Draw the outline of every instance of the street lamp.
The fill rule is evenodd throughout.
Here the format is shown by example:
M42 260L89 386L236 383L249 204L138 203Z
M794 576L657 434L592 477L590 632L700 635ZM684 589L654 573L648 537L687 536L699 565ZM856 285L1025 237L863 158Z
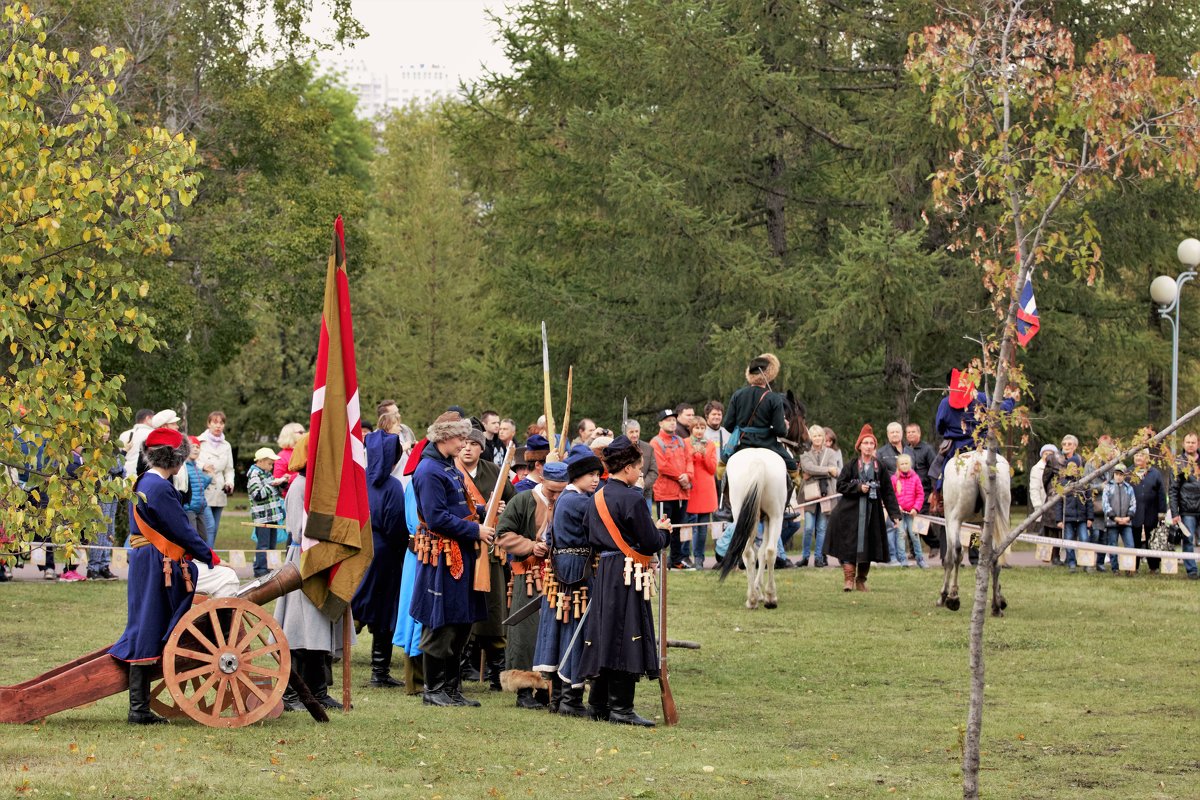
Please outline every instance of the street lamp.
M1197 277L1196 267L1200 265L1200 241L1194 238L1184 239L1178 246L1177 252L1178 259L1187 269L1174 278L1163 275L1157 277L1151 282L1150 291L1152 300L1157 304L1160 317L1171 323L1172 329L1172 377L1171 400L1171 421L1173 425L1177 418L1179 335L1179 325L1181 290L1184 284Z

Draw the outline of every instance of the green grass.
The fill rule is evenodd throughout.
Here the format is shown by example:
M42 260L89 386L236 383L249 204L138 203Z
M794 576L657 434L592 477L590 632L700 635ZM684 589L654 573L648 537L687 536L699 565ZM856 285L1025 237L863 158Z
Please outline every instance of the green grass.
M51 717L42 724L6 727L0 740L1 791L9 796L203 798L325 797L404 798L703 798L730 795L740 798L960 797L960 728L965 722L967 615L932 608L941 572L881 568L872 574L870 594L843 594L833 570L781 572L779 610L748 612L742 606L745 582L739 574L722 586L712 573L671 575L671 636L702 642L701 651L671 650L672 684L681 714L680 726L644 731L517 710L510 695L478 693L482 709L432 709L401 693L359 688L369 674L367 640L354 651L355 710L322 726L298 714L229 732L186 722L152 730L127 726L125 695ZM1195 746L1200 708L1196 687L1198 585L1178 578L1118 578L1045 569L1005 570L1009 617L988 622L988 695L983 742L982 791L991 798L1186 798L1200 795L1200 756ZM0 679L15 683L117 638L124 620L124 584L24 584L0 585ZM637 704L644 715L659 714L657 684L640 683Z

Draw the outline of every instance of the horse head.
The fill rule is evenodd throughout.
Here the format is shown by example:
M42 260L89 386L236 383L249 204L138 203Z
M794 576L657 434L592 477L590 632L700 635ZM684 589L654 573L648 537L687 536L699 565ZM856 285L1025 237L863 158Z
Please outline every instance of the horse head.
M796 399L792 391L788 390L785 394L785 417L788 429L784 443L794 455L798 456L811 449L811 442L806 421L806 408L803 403Z

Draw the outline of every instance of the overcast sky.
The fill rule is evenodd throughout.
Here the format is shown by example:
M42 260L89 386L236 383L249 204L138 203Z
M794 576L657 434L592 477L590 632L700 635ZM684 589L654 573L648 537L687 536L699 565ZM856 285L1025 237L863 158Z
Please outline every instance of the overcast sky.
M483 75L483 65L503 71L507 64L500 46L493 41L497 32L486 14L489 10L503 16L514 0L353 0L353 12L370 36L340 56L364 61L372 72L389 74L413 64L436 64L448 67L449 72L469 82ZM319 27L331 25L327 12L314 23Z

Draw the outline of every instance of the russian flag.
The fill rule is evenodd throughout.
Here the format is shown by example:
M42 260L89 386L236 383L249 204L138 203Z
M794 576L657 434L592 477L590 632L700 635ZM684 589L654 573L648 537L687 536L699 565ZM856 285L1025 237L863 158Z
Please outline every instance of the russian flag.
M1031 278L1027 278L1021 293L1019 305L1017 312L1016 334L1018 342L1024 349L1040 329L1040 323Z

